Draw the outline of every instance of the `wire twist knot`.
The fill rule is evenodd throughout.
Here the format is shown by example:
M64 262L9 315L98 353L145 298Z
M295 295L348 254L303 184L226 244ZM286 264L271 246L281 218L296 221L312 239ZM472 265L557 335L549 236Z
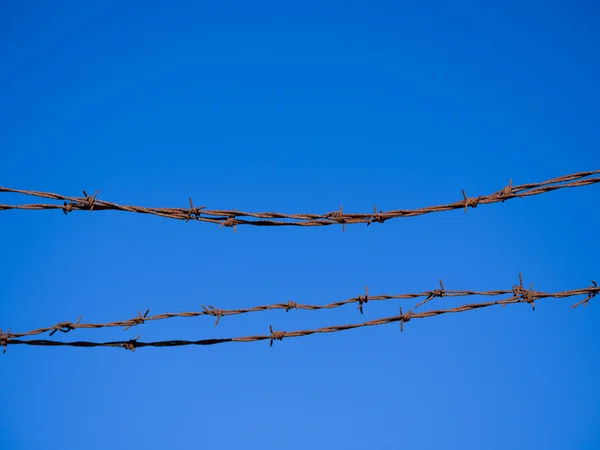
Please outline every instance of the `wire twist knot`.
M233 227L235 233L236 231L237 220L235 218L235 216L232 216L222 222L219 228L222 228L223 226L228 227Z
M191 219L197 219L201 214L201 210L206 208L206 206L194 207L193 205L193 201L191 197L189 197L189 201L190 209L189 209L187 214L186 223Z
M150 310L151 309L147 309L145 313L142 315L141 311L138 311L138 316L128 320L127 323L130 323L123 330L127 330L132 327L137 325L141 325L145 323L148 314Z
M274 331L271 325L269 325L270 332L271 334L270 343L270 347L272 347L274 339L275 340L277 340L282 341L282 340L285 336L285 332L278 331Z
M289 300L286 306L286 314L290 309L294 309L298 310L298 305L296 302Z
M358 300L359 306L356 308L359 309L360 313L363 314L363 304L369 303L368 302L368 286L366 286L366 292L364 297L359 295L358 298Z
M222 310L210 305L207 308L205 305L201 305L205 313L205 314L217 317L214 325L215 327L219 324L220 319L224 314Z
M367 225L368 226L374 221L376 221L383 224L386 219L383 217L383 213L381 209L378 213L376 205L374 205L374 212L373 216L371 216Z
M439 281L440 285L440 289L434 290L429 292L428 295L425 300L424 300L415 306L415 308L417 308L437 297L443 297L444 295L445 288L444 287L443 281L441 278Z
M340 207L339 211L332 212L327 214L326 217L332 219L338 223L342 225L342 230L345 231L345 225L347 221L345 217L344 218L343 208L341 204Z
M520 274L520 284L513 286L513 289L512 289L514 297L519 299L519 301L524 301L532 305L532 310L535 311L535 299L533 287L533 282L528 290L523 287L523 277L521 272Z
M479 196L475 198L469 198L464 190L462 190L463 197L464 197L465 204L464 211L466 215L468 208L469 207L476 208L478 205L480 201L481 197Z
M137 347L137 342L141 335L139 335L134 339L132 339L127 342L123 344L120 345L127 350L134 352Z
M512 193L513 188L512 185L512 179L510 179L509 182L509 184L503 188L503 189L500 193L500 197L502 198L501 203L505 203L504 202Z
M62 209L64 214L66 215L73 210L73 202L70 202L64 201L64 206Z
M71 322L60 322L53 326L53 331L51 331L49 335L51 336L57 332L58 331L65 333L66 333L76 328L80 323L82 316L79 316L79 317L76 323L74 324Z
M84 206L85 206L90 209L90 213L93 209L97 194L99 193L99 190L96 191L93 196L89 196L84 189L83 191L82 191L85 197L84 202Z
M412 312L410 310L406 313L403 313L402 307L400 307L400 331L403 332L404 330L404 323L410 321L412 316Z

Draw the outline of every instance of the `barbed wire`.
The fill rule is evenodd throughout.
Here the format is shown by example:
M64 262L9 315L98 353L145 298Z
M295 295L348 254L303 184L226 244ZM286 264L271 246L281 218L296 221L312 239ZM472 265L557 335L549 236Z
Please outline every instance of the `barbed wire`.
M346 225L363 223L369 225L374 222L383 223L387 220L398 218L411 217L449 210L474 208L481 204L501 203L512 198L533 196L560 189L578 187L599 183L600 177L591 177L600 173L600 169L562 176L542 182L513 186L511 182L501 190L488 195L469 198L463 189L463 199L452 203L414 209L382 211L374 207L373 213L345 213L341 205L338 211L321 214L290 214L275 212L246 212L235 210L210 210L203 206L194 206L192 198L189 198L189 208L159 208L123 205L97 199L98 191L90 196L84 189L82 197L70 197L53 193L0 187L0 193L13 193L62 201L64 205L56 204L26 204L16 205L0 204L0 210L46 210L61 209L65 214L77 210L95 211L110 210L153 215L167 218L187 221L192 220L217 224L221 227L233 227L235 232L237 225L270 226L317 226L342 225L344 230Z
M13 337L23 337L37 335L49 332L51 336L58 331L65 333L77 329L95 329L113 327L122 327L126 330L149 321L163 320L173 318L188 318L206 315L216 317L215 327L223 316L235 315L272 310L283 310L287 312L292 309L312 311L326 309L332 309L358 302L358 308L361 314L363 313L363 306L370 301L386 301L396 299L410 299L425 298L415 306L418 308L437 297L495 296L520 292L524 289L523 284L523 277L521 272L519 285L515 285L509 290L474 291L470 290L446 290L442 280L440 280L440 289L416 293L369 295L368 285L364 296L360 295L342 301L338 301L323 305L303 304L292 301L235 309L221 309L212 305L208 306L202 305L202 311L171 313L165 313L149 316L150 308L143 313L139 310L137 316L130 319L105 323L81 323L82 316L75 322L64 321L48 327L44 327L21 333L12 333Z
M564 298L585 295L587 297L571 306L574 308L582 304L587 305L590 299L596 296L600 290L595 281L589 287L550 293L535 291L532 284L530 289L524 289L521 275L519 285L514 286L511 291L490 291L480 294L475 293L470 295L501 295L500 293L513 293L510 298L502 300L468 304L452 308L426 311L421 313L415 313L410 310L406 313L402 313L402 307L399 315L355 324L339 325L315 329L291 331L274 331L270 325L270 334L216 339L188 340L173 340L149 342L138 342L139 336L133 340L105 342L79 341L67 342L47 340L22 340L17 338L41 333L52 330L51 335L58 331L67 332L76 328L97 328L109 326L126 326L126 329L150 319L140 313L138 317L130 321L101 324L60 323L56 326L24 333L11 333L9 329L5 334L0 328L0 347L4 347L5 353L8 345L60 346L81 347L122 347L133 351L140 347L167 347L197 345L213 345L228 342L251 342L269 340L271 346L274 340L281 340L287 337L299 337L322 333L331 333L363 327L382 325L396 322L400 322L400 327L402 331L405 323L413 319L422 319L450 313L464 312L497 305L504 306L515 303L529 303L535 311L535 301L546 298ZM397 295L391 298L405 298ZM177 316L173 315L164 318ZM425 302L421 302L417 307Z
M149 316L150 308L143 313L139 310L137 316L130 319L105 323L81 323L82 315L75 323L66 321L60 322L54 325L20 333L13 333L13 337L21 337L37 335L49 332L51 336L58 331L65 333L75 329L94 329L110 327L122 327L126 330L132 327L143 324L148 321L163 320L173 318L188 318L206 315L216 317L215 327L223 316L235 315L272 310L305 310L312 311L326 309L332 309L358 302L358 308L361 314L363 313L363 306L370 301L385 301L395 299L408 299L425 298L417 307L418 307L436 297L492 296L510 294L516 287L511 290L478 291L456 290L445 290L442 279L440 281L440 289L418 293L411 293L392 295L385 294L381 295L369 295L368 286L364 295L350 298L346 300L338 301L323 305L305 304L289 301L285 303L276 303L236 309L221 309L211 305L207 306L203 305L201 311L170 313L165 313Z

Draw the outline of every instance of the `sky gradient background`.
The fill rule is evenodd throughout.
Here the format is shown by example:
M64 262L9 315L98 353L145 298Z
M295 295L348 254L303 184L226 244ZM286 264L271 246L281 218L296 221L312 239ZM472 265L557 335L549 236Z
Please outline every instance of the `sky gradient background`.
M460 200L462 188L471 196L495 192L512 180L517 185L599 167L600 9L591 2L380 2L179 2L177 7L158 2L27 2L5 1L0 3L0 186L49 191L75 196L100 189L99 198L126 204L187 207L188 197L210 208L292 212L363 211L413 208ZM571 310L572 299L539 301L533 314L527 304L412 321L401 335L393 325L274 342L140 350L12 347L0 359L0 449L262 448L597 449L600 445L600 361L599 304ZM216 226L120 213L0 212L0 327L18 332L66 321L102 322L129 319L149 307L153 313L199 310L202 303L231 308L278 302L327 303L364 293L399 293L435 289L441 277L447 289L510 289L523 271L526 285L546 292L581 287L600 277L597 236L599 185L470 209L390 221L382 225L299 229L239 227L237 232ZM323 312L282 311L224 318L215 329L212 318L176 319L131 328L54 334L63 340L194 339L268 333L268 328L291 330L357 322L394 315L413 301L368 302L361 316L353 306ZM26 198L3 194L0 203L31 202ZM438 298L430 308L460 304Z

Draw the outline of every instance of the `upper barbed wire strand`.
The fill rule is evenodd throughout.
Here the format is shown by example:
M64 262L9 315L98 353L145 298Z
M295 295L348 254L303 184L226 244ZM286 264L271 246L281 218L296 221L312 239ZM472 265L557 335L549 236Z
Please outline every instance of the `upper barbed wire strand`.
M391 219L416 216L437 212L473 208L483 204L500 203L513 198L538 195L560 189L579 187L600 183L600 177L592 177L600 173L600 169L566 175L541 182L513 186L512 181L502 189L486 196L468 197L463 190L463 199L452 203L413 209L401 209L384 212L375 208L373 213L346 213L341 206L339 210L323 214L301 213L290 214L277 212L248 212L233 210L206 209L206 207L194 207L190 201L190 208L158 208L117 204L96 198L98 191L91 197L83 190L84 197L70 197L55 193L0 187L0 193L12 193L63 201L63 205L53 204L26 204L16 205L0 204L0 210L44 210L59 209L66 213L76 210L98 211L110 210L153 215L173 219L186 221L193 220L235 228L240 225L265 226L318 226L341 225L345 229L346 225L363 223L368 225L375 221L381 223Z

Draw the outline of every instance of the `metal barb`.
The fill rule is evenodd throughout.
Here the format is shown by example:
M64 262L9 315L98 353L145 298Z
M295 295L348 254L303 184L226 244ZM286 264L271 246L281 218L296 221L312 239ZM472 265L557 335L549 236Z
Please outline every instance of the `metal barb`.
M95 199L96 201L96 197L99 192L97 189L94 195L90 197L86 192L84 189L83 191L82 191L85 197L85 206L86 206L89 208L90 212L93 210Z
M363 304L367 304L369 295L368 286L366 286L366 292L364 297L359 295L358 298L359 306L356 308L359 309L360 313L363 314Z

